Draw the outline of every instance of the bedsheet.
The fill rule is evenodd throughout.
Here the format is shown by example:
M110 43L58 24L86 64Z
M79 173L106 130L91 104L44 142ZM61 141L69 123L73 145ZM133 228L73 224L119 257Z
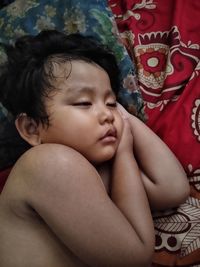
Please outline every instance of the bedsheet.
M191 187L191 193L186 202L177 209L171 210L154 215L156 239L155 253L153 261L153 266L200 266L200 61L200 35L199 31L200 27L200 0L194 0L110 0L109 4L113 11L122 40L130 54L137 67L137 74L140 88L145 104L145 111L148 117L147 123L150 128L160 136L176 155L182 164L188 177Z

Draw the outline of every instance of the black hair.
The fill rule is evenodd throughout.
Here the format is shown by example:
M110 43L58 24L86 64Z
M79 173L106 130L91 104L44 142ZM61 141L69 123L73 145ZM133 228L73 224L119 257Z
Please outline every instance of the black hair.
M52 77L53 73L51 73L52 60L56 60L56 63L70 62L72 60L83 60L87 62L95 63L102 67L107 73L110 79L112 90L117 96L117 93L120 88L120 73L115 56L107 47L99 43L90 37L85 37L80 34L68 34L54 30L44 30L35 36L29 35L21 37L16 41L14 45L4 45L4 48L7 54L7 61L0 67L0 100L4 106L8 109L15 118L22 113L26 113L30 117L34 119L37 123L42 122L42 124L49 124L49 120L44 103L44 97L48 96L50 90L52 90Z

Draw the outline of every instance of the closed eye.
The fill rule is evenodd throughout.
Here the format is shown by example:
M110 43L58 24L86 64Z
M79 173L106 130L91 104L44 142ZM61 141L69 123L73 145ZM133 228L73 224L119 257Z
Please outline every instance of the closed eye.
M83 101L85 102L79 102L71 104L74 106L88 106L92 105L92 103L87 101Z
M112 102L105 104L110 107L115 107L113 108L117 107L117 102Z

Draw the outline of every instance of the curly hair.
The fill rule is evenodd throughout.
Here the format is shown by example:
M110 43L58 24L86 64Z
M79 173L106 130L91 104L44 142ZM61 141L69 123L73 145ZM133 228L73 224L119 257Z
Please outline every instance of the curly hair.
M7 60L0 68L0 100L4 106L8 109L15 118L22 113L26 113L29 117L34 119L38 123L49 124L49 117L46 111L44 103L44 97L48 97L49 93L54 89L53 82L55 78L53 74L53 63L60 64L69 62L73 60L82 60L91 63L95 63L102 67L107 73L110 79L112 90L117 96L117 93L120 88L120 73L116 59L113 53L105 46L99 43L90 37L85 37L80 34L68 34L54 30L45 30L35 36L29 35L21 37L16 41L14 45L3 45L7 55Z

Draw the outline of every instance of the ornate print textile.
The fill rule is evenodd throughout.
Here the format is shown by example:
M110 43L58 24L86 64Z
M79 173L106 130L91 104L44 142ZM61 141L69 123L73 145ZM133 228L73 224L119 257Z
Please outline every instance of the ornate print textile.
M191 1L171 0L110 0L109 4L114 14L120 34L121 38L137 67L137 73L139 86L145 102L145 111L148 117L147 123L173 151L181 162L187 174L191 187L191 194L187 201L182 205L176 209L154 214L154 218L156 237L155 255L153 261L153 266L191 266L195 267L200 266L200 86L200 33L199 35L200 22L199 18L200 12L200 2L196 0Z

